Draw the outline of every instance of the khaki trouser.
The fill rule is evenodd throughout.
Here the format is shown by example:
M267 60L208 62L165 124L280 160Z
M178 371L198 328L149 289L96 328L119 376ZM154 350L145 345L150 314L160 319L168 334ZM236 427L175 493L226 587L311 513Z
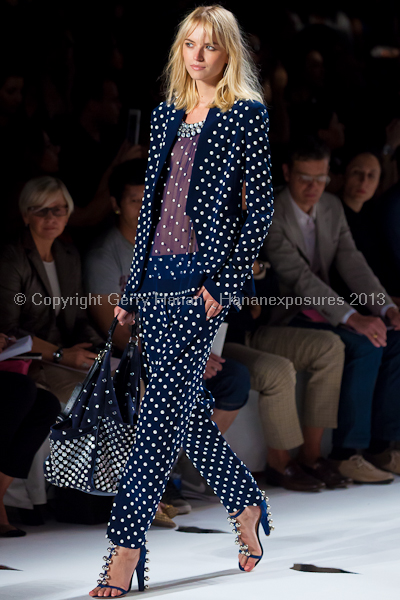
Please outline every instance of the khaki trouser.
M301 421L303 425L311 427L333 428L337 427L337 415L341 382L344 360L344 345L336 334L326 331L309 330L292 327L268 327L262 326L246 342L246 346L230 343L225 343L223 355L238 361L247 366L250 372L252 389L259 391L259 411L264 433L268 446L277 449L291 449L299 446L304 442L295 397L296 372L306 371L310 374L303 403Z
M86 373L70 370L62 367L39 361L32 361L28 374L35 381L38 386L50 391L54 393L63 406L67 403L76 385L84 381ZM144 396L145 388L144 383L140 379L140 398ZM112 375L115 373L112 371Z
M38 386L50 391L55 395L63 406L67 403L76 385L84 380L86 373L67 369L60 366L54 365L40 361L33 360L28 373L28 374L35 381Z

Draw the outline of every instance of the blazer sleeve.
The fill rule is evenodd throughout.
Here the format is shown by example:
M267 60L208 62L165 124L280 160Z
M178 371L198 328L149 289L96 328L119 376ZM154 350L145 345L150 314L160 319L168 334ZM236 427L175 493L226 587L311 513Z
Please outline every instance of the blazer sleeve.
M137 301L134 294L137 288L135 285L136 270L136 266L140 261L147 248L147 238L146 229L143 225L143 219L150 218L151 210L151 195L150 191L152 187L159 155L156 154L158 146L155 142L157 137L161 136L158 120L159 108L155 108L152 113L150 125L150 147L146 172L146 181L145 192L139 217L131 267L130 272L131 273L128 280L118 306L130 313L138 311Z
M332 325L337 326L345 315L351 308L334 290L317 275L313 273L308 263L301 255L297 248L286 235L284 222L278 215L274 220L273 226L264 246L266 255L278 277L283 293L287 290L288 295L301 298L332 298L332 305L315 306ZM306 304L301 308L311 308L311 304Z
M220 271L206 279L204 286L217 302L225 305L231 303L235 297L240 299L243 295L242 290L247 280L252 278L252 267L267 234L273 214L273 195L270 160L270 147L268 138L269 122L267 110L262 104L256 102L254 106L249 108L249 116L246 124L245 135L244 167L245 171L245 193L247 208L247 214L241 229L238 241L230 258Z

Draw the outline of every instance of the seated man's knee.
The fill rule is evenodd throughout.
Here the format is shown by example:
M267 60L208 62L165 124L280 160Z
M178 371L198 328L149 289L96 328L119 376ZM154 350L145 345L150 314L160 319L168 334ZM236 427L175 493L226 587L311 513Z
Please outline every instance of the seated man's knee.
M331 353L335 354L340 353L344 355L345 349L345 343L341 340L340 336L333 332L329 331L322 331L318 332L321 334L319 341L319 346L321 350L321 353Z
M221 370L213 377L205 381L205 385L209 391L213 394L215 401L215 407L222 410L227 410L231 411L240 409L247 401L250 388L250 373L246 366L235 360L226 358Z
M266 354L264 356L264 366L263 370L260 374L263 380L263 385L264 391L271 390L275 390L280 387L295 386L296 382L296 371L292 362L292 361L287 358L278 355Z

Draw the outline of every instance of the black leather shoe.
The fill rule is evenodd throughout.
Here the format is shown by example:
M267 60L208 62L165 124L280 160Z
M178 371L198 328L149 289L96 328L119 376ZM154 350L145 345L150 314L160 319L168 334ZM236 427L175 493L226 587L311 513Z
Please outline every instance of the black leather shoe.
M326 487L323 482L305 473L299 465L294 461L290 461L286 467L283 474L267 465L265 472L266 481L268 485L280 487L290 490L296 491L317 492Z
M17 528L15 528L11 526L2 525L1 527L0 525L0 537L9 538L22 537L26 535L26 532Z
M300 463L302 470L309 475L325 483L326 487L330 489L341 488L347 488L348 479L341 475L332 463L328 460L320 456L312 467Z

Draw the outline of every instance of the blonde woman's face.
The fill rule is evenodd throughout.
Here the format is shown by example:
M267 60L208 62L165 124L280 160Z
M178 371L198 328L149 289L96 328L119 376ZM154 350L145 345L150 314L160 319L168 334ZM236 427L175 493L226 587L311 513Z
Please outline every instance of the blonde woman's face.
M202 25L198 25L188 36L184 41L183 48L183 59L187 70L189 74L194 80L216 86L220 79L222 78L225 67L228 62L228 55L224 48L218 44L216 40L210 40L208 35Z

